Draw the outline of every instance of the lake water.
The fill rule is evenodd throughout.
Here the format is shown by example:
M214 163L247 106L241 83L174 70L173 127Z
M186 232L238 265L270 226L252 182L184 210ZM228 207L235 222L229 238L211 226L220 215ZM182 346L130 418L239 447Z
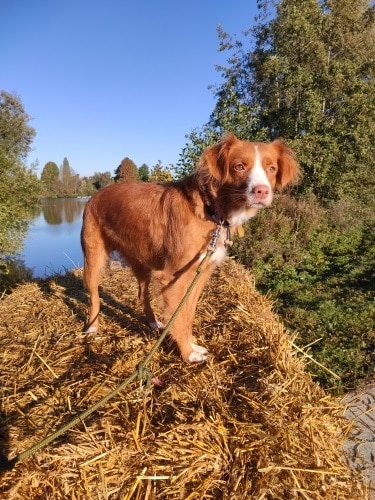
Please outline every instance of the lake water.
M40 212L34 219L24 243L24 249L21 257L25 263L26 267L31 268L35 277L46 277L56 273L63 273L70 269L83 266L83 258L80 243L80 232L82 224L82 214L88 198L76 198L72 199L43 199Z

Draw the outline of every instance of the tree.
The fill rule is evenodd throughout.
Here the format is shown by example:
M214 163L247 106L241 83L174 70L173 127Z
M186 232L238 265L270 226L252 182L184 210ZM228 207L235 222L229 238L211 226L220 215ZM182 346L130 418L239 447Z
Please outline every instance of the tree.
M112 183L113 181L111 175L111 174L109 171L102 173L95 172L93 176L89 178L92 184L93 184L96 190L98 190Z
M152 182L162 183L163 182L169 182L173 180L173 176L168 168L163 167L161 161L159 160L157 164L152 169L149 177L149 181Z
M31 149L32 141L35 135L35 130L29 125L30 117L25 111L22 101L16 94L1 91L0 96L0 260L4 260L7 255L15 254L20 249L33 209L37 203L40 190L40 185L33 166L29 167L25 164L26 158Z
M58 193L58 188L57 184L59 173L59 168L55 162L50 161L46 163L43 169L41 174L41 178L43 193L46 196L54 196Z
M193 132L178 165L189 165L189 155L226 131L231 131L243 138L262 140L282 136L295 150L305 173L302 190L316 194L323 201L341 198L354 185L362 191L362 198L370 199L369 183L375 137L375 8L369 0L305 0L287 0L279 1L259 0L261 13L255 26L246 32L244 40L234 40L219 27L220 50L230 53L227 67L219 66L224 81L213 89L217 102L209 121L199 134Z
M341 197L348 185L347 179L353 180L351 173L371 162L371 145L375 140L375 105L373 97L375 89L375 35L374 10L368 1L327 1L322 5L316 0L311 0L301 3L296 0L285 0L278 5L276 18L262 29L263 36L253 55L254 81L254 93L263 104L262 119L271 134L282 135L294 144L305 172L304 186L325 200Z
M339 170L342 174L342 181L337 187L337 195L342 198L349 191L356 189L360 194L361 201L366 205L374 202L373 165L373 149L375 142L375 4L367 0L350 1L346 0L326 0L326 30L325 34L327 53L329 62L327 74L327 92L325 106L326 123L327 127L326 134L334 138L338 152L331 173L334 180Z
M115 171L114 181L119 182L129 182L138 180L138 170L135 164L132 160L127 157L125 157Z
M185 146L179 156L179 159L175 168L174 167L175 174L177 178L182 178L191 173L194 169L205 147L217 142L222 134L219 130L213 129L210 124L206 124L200 129L198 128L192 131L189 136L189 141Z
M59 172L59 178L60 194L63 196L70 196L75 195L79 192L80 188L80 179L78 174L76 174L72 167L71 167L67 158L65 156L63 163L60 167Z
M220 136L226 132L234 132L240 139L265 140L267 137L267 130L261 122L260 111L260 103L253 98L253 91L251 83L253 74L251 65L249 65L247 60L250 55L244 50L242 41L234 40L219 25L218 29L219 45L219 52L231 51L230 66L226 67L222 65L218 65L216 69L221 72L224 83L220 85L212 87L216 98L216 104L209 121L208 126L209 130L217 132Z
M139 166L138 173L139 179L144 182L147 182L149 179L150 173L149 168L146 164L142 164L140 168Z
M24 161L31 150L31 145L36 133L34 129L29 125L30 117L25 111L20 97L13 93L9 93L5 91L0 91L0 116L1 120L0 125L0 151L2 158L6 157L12 159L17 158Z

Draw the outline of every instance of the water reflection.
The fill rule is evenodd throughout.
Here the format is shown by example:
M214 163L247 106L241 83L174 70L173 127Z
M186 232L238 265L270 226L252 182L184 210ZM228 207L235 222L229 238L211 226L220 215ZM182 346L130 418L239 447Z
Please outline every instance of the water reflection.
M43 199L24 242L24 250L22 256L26 266L32 269L34 277L42 277L57 273L62 273L69 269L82 266L83 259L80 244L80 233L83 211L88 198L78 198L70 199Z
M64 223L72 223L76 220L81 218L82 214L87 198L71 199L64 198L62 199L42 199L41 208L45 221L50 225L58 225Z

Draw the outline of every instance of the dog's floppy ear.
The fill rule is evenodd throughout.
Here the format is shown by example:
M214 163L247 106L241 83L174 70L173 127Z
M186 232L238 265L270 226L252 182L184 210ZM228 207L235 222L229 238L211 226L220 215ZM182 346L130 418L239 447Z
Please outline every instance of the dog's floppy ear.
M220 142L212 146L207 147L203 152L198 167L206 177L211 177L218 185L224 183L229 173L228 154L231 147L238 140L234 134L226 134Z
M278 167L279 167L276 179L276 188L280 191L285 187L289 185L297 184L301 176L301 172L298 166L295 156L294 152L280 139L275 139L271 144L277 149L278 153Z

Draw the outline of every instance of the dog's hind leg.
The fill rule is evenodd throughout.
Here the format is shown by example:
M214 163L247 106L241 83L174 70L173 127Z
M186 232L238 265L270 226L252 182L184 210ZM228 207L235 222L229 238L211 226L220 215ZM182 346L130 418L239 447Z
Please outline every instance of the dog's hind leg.
M99 292L98 287L108 261L108 254L104 246L104 243L98 233L96 234L95 228L86 231L84 226L82 233L82 245L84 256L84 265L83 280L86 288L89 294L90 305L89 318L85 328L86 333L94 333L98 332L100 304Z
M138 283L138 296L141 303L143 307L147 322L151 329L161 328L165 325L157 320L153 311L151 304L149 287L150 287L152 273L150 269L145 268L142 264L132 261L134 262L128 262L133 271L133 272L137 279Z

